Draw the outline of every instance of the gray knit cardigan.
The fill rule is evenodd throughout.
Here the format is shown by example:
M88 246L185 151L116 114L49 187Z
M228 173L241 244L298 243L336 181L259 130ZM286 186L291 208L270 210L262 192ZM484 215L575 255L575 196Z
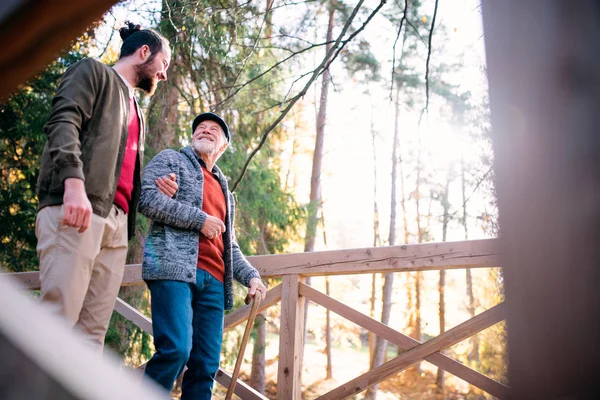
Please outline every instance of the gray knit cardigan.
M204 179L201 167L202 160L197 156L191 146L186 146L178 152L174 150L165 150L159 153L144 169L139 207L139 211L153 221L145 244L142 276L144 280L174 280L195 283L199 244L199 236L207 215L202 209L203 199L203 183ZM214 166L213 171L221 186L227 203L227 213L225 221L226 230L223 234L224 249L223 258L225 267L224 278L224 302L226 311L233 307L233 294L232 279L234 278L244 286L248 286L251 279L255 277L260 278L259 274L245 258L235 240L234 225L235 208L233 196L229 191L226 178L218 167ZM170 198L159 191L155 183L156 179L174 172L177 177L178 189L174 197Z

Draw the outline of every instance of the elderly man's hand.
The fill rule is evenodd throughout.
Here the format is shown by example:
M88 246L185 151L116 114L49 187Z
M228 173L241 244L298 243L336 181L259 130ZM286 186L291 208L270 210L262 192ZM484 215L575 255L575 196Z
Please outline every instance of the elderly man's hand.
M261 300L264 300L266 295L267 289L259 278L252 278L249 283L249 287L248 294L250 297L254 297L254 295L258 292L261 297Z
M171 198L174 196L178 189L178 185L176 181L176 175L173 173L171 173L167 176L163 176L158 178L155 182L156 185L161 192Z
M224 223L220 219L210 215L208 215L201 230L202 234L209 239L213 239L225 232L226 228Z

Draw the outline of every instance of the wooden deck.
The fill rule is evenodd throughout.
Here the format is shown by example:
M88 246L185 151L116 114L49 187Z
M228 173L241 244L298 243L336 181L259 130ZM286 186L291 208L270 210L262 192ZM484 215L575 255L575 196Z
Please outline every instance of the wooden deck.
M306 299L316 303L396 345L405 351L395 358L320 396L319 399L343 399L365 390L423 360L427 361L500 399L507 398L508 387L441 353L445 349L456 344L505 319L505 304L500 304L448 330L439 336L422 343L356 310L305 284L305 276L368 274L376 272L397 272L495 267L499 266L498 253L498 239L412 245L249 257L250 262L259 270L263 278L280 277L283 283L269 289L266 300L259 305L261 312L280 303L281 311L279 358L277 384L277 399L301 399L301 359L303 352L303 326L304 306ZM119 298L115 310L145 331L152 335L152 321ZM225 317L225 332L245 321L249 314L250 306L243 306ZM123 286L143 285L141 278L141 265L127 265ZM39 289L39 277L37 272L10 274L29 290ZM239 380L235 393L243 399L266 399ZM220 370L216 381L227 388L232 377L229 372Z

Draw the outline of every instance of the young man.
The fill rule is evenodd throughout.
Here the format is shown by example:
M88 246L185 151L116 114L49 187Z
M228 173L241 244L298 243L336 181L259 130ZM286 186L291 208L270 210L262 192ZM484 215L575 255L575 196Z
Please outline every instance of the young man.
M234 229L234 199L228 188L226 178L215 163L229 145L230 133L225 121L214 113L202 113L194 120L192 126L192 146L183 147L180 151L166 150L157 155L145 168L139 211L154 221L144 249L143 274L151 293L151 304L156 352L147 365L145 374L170 391L175 380L187 364L188 368L183 378L182 399L210 399L213 380L219 365L223 325L223 311L233 307L233 278L249 288L248 294L253 297L257 291L264 300L266 290L258 273L243 256L235 240ZM156 179L172 173L176 174L179 187L173 199L160 193L156 185Z
M134 88L139 88L150 94L154 92L158 81L165 80L170 58L169 42L156 32L129 23L120 32L123 42L119 61L112 67L91 59L85 59L72 66L64 75L53 102L52 110L44 131L48 137L43 153L38 185L39 208L36 222L37 248L40 261L41 300L85 334L90 342L101 352L105 335L122 279L126 257L128 237L133 236L136 210L139 199L144 136L144 121L134 97Z

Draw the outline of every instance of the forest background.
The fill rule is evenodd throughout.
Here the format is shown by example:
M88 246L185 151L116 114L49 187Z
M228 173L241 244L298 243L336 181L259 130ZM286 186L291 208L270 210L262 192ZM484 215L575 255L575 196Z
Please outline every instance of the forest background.
M497 217L491 152L483 38L478 0L397 0L391 1L291 0L229 1L120 1L47 68L0 106L0 264L14 272L37 270L35 247L36 180L45 137L42 130L60 77L69 66L85 57L95 57L111 65L118 57L120 42L116 31L127 19L158 30L169 39L174 52L167 77L153 97L139 96L147 116L146 162L161 150L188 144L193 116L208 110L222 114L233 129L233 143L218 162L234 188L238 204L237 237L245 255L270 254L487 238L497 236ZM312 279L311 285L422 342L502 301L502 276L499 268L451 271L345 276ZM383 362L399 350L371 337L360 328L313 304L308 308L303 374L303 398L311 398ZM488 396L425 362L386 381L358 398L482 398ZM256 388L272 398L276 375L279 323L277 306L258 317L242 375ZM506 381L505 327L501 323L447 350L446 354L499 381ZM124 366L135 367L147 361L153 350L151 337L115 313L107 337L107 346L122 357ZM142 288L122 288L120 296L149 316L148 292ZM222 365L231 368L241 336L241 327L225 334ZM139 263L149 221L140 215L136 239L130 243L129 263ZM238 288L238 306L244 289Z

